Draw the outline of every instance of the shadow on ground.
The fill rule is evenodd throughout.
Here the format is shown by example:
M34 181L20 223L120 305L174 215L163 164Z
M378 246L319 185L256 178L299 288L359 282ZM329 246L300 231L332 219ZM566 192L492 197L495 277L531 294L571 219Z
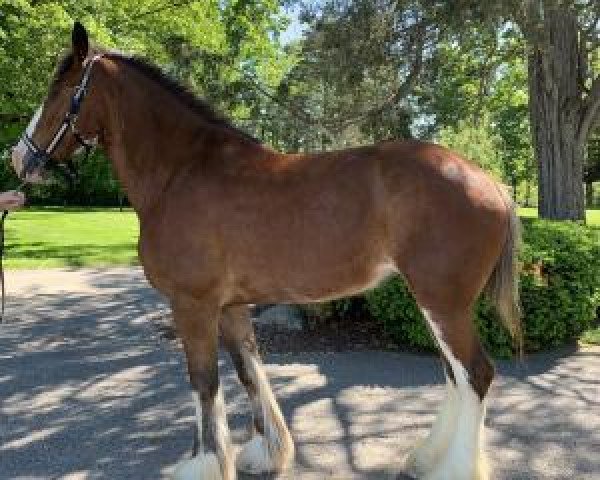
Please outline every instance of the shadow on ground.
M42 273L19 288L8 308L9 322L0 328L0 479L165 479L176 461L188 455L192 439L193 411L181 354L175 343L164 341L152 322L167 307L142 281L138 270L90 271L71 286L68 273L50 278ZM279 478L316 479L398 479L403 456L417 439L426 433L443 393L441 372L436 358L403 353L357 352L336 354L315 353L268 356L269 375L297 443L297 459L291 472ZM497 479L593 479L599 476L600 418L595 412L600 411L600 350L567 351L532 357L522 366L507 362L499 365L501 375L492 392L488 422L488 448ZM220 363L228 403L229 419L237 445L245 438L248 405L225 356Z

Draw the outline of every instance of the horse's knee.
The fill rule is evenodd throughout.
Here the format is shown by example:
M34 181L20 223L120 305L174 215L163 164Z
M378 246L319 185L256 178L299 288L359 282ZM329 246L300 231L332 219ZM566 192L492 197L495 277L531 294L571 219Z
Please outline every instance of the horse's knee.
M202 403L208 403L213 401L218 392L219 386L219 382L217 366L215 366L206 370L190 370L189 375L190 383L193 389L198 395Z

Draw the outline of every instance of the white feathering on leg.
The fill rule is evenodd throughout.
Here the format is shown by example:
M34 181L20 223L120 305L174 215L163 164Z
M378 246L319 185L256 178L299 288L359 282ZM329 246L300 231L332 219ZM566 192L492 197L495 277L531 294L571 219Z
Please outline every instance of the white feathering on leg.
M457 420L457 428L446 452L438 461L430 472L424 478L428 480L444 480L451 478L470 480L487 480L488 476L486 461L480 446L482 434L482 425L484 408L477 395L474 391L470 390L461 395L461 402Z
M218 455L222 462L224 480L235 480L235 469L232 462L232 449L226 415L224 399L221 387L219 386L214 403L214 433Z
M449 479L488 480L487 463L481 445L483 437L483 422L485 414L485 405L474 390L470 383L467 371L444 341L442 334L435 322L431 321L428 312L424 310L425 317L429 323L441 349L452 368L456 387L456 404L458 408L455 413L455 430L449 440L447 449L435 459L435 463L429 466L427 473L422 477L426 480L445 480Z
M415 477L419 478L433 466L447 450L452 436L456 429L456 418L459 410L457 390L448 378L446 387L447 394L445 399L439 410L433 425L427 437L420 442L413 450L408 457L405 464L406 472Z
M202 434L203 430L202 409L202 405L199 396L197 392L193 391L192 393L194 400L196 415L196 422L197 428L196 433L197 437L198 453L203 453L203 443Z
M272 471L274 467L273 464L269 449L269 445L264 436L256 434L246 443L244 445L237 457L236 462L237 468L247 473L258 474Z
M250 354L244 354L244 361L257 387L264 423L264 435L256 434L244 445L238 454L236 462L237 468L242 471L255 474L283 470L288 466L294 455L294 446L293 441L286 426L285 421L274 396L263 369L257 358Z
M220 385L214 400L213 414L213 427L217 453L203 452L202 437L203 426L202 411L202 405L197 393L193 391L196 412L198 432L199 452L194 458L180 462L175 469L172 480L235 480L235 469L232 463L232 450L226 416L224 400Z

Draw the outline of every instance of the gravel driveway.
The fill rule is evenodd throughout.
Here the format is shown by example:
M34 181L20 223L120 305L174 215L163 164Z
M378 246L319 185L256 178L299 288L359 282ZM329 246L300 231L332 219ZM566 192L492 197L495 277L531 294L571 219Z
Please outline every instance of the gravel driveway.
M182 357L176 343L163 340L153 322L167 307L147 285L138 269L125 268L105 270L56 270L7 272L7 322L0 327L0 479L117 479L146 480L166 478L175 462L189 454L192 440L193 410ZM267 356L269 374L297 444L296 465L285 477L302 480L341 479L395 479L404 455L412 444L428 430L443 394L441 369L434 357L411 354L376 352L281 354ZM508 362L499 364L500 375L494 385L488 411L487 438L494 479L600 479L600 348L568 350L529 357L524 366ZM234 440L238 443L244 439L248 407L225 355L220 362Z

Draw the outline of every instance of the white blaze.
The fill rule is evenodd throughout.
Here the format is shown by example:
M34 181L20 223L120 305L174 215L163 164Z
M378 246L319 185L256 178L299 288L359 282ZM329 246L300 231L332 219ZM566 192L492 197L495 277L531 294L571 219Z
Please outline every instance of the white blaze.
M34 132L38 122L41 117L43 110L43 105L40 105L37 110L30 122L26 130L26 131L29 136L33 135Z
M20 176L23 166L23 161L25 156L27 152L27 148L22 139L20 139L17 145L13 148L12 153L12 164L15 171ZM26 129L26 132L29 137L31 137L35 131L37 124L38 123L43 111L43 105L40 105L31 120Z

